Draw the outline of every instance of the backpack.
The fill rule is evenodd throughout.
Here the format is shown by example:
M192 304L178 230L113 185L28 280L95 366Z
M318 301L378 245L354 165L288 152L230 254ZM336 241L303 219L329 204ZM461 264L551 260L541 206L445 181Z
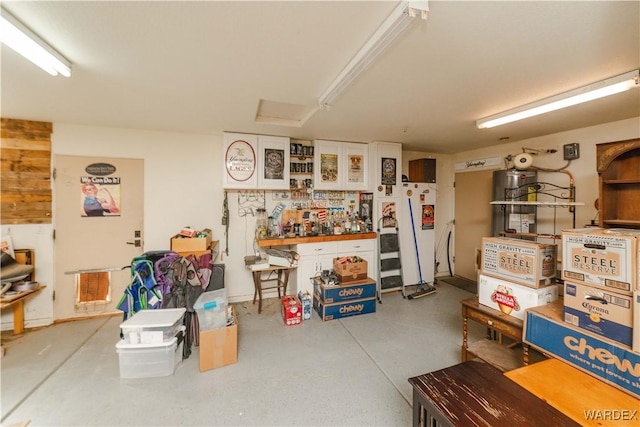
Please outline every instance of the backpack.
M131 281L124 291L123 295L118 304L118 309L123 311L123 320L126 320L141 310L161 308L164 296L171 292L171 288L173 284L173 274L171 268L174 261L180 257L176 252L170 251L150 251L133 258L131 264Z

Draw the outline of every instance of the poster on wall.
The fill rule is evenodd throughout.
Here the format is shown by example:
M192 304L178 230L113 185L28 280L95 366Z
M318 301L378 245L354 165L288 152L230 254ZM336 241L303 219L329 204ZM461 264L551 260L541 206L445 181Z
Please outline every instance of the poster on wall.
M96 176L83 176L80 178L81 210L81 217L91 217L120 216L121 212L120 205L121 195L120 191L121 187L121 179L118 177Z
M422 217L421 226L422 230L427 230L434 229L435 217L435 205L422 205Z
M320 173L321 181L327 183L334 183L338 181L338 156L335 154L321 154L320 159Z
M348 166L349 164L348 173L348 182L353 183L364 183L363 162L363 155L348 155Z
M382 228L396 228L396 206L395 202L382 202Z
M284 179L284 173L285 155L284 150L266 148L265 150L264 171L264 179Z
M381 185L396 185L396 158L382 158L381 179Z

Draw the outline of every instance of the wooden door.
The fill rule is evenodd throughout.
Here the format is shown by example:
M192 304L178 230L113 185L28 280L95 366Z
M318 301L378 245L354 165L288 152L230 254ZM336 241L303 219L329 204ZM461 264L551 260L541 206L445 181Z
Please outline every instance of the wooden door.
M480 171L455 173L455 202L454 275L476 281L482 245L482 237L491 236L492 212L490 203L492 199L492 169Z

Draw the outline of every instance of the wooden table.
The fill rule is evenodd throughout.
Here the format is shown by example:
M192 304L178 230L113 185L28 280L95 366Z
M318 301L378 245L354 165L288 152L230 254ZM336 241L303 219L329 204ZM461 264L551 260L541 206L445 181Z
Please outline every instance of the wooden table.
M13 308L14 334L16 335L24 332L24 302L26 298L39 292L47 286L40 285L38 288L31 290L18 293L17 294L0 298L0 310L4 310L6 308L11 307Z
M640 400L558 359L551 359L511 371L504 374L509 379L529 391L583 426L616 427L640 426Z
M500 370L483 361L477 359L408 379L413 387L413 426L462 426L507 426L511 427L526 426L578 426L579 424L502 374Z
M258 313L261 313L262 305L262 294L263 290L273 289L277 289L279 299L282 295L286 295L286 291L288 283L290 270L297 268L296 266L288 267L271 265L268 267L252 270L254 286L254 292L253 305L258 298ZM263 283L275 282L274 286L265 287Z
M462 307L463 329L463 340L461 352L461 361L467 361L477 357L484 360L503 371L507 371L529 364L529 346L522 342L523 321L513 316L508 315L479 303L477 296L461 301ZM472 343L468 342L468 320L474 321L487 326L487 339ZM502 336L510 338L513 342L510 346L502 345ZM523 347L521 352L513 347Z

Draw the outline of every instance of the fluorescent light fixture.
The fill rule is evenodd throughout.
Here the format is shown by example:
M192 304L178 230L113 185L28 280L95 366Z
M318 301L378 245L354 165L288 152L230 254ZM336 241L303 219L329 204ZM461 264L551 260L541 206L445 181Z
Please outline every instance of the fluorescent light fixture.
M494 115L476 121L478 129L490 128L575 105L604 97L625 91L630 89L639 87L640 81L639 75L640 70L636 70L613 77L532 103Z
M372 36L362 47L320 97L319 102L320 108L329 108L347 87L380 55L389 47L398 36L400 36L418 14L423 20L427 19L429 10L428 1L401 1L400 3L380 26Z
M70 77L71 73L71 63L38 36L9 13L2 7L0 19L0 41L48 73L54 76L60 74L66 77Z

